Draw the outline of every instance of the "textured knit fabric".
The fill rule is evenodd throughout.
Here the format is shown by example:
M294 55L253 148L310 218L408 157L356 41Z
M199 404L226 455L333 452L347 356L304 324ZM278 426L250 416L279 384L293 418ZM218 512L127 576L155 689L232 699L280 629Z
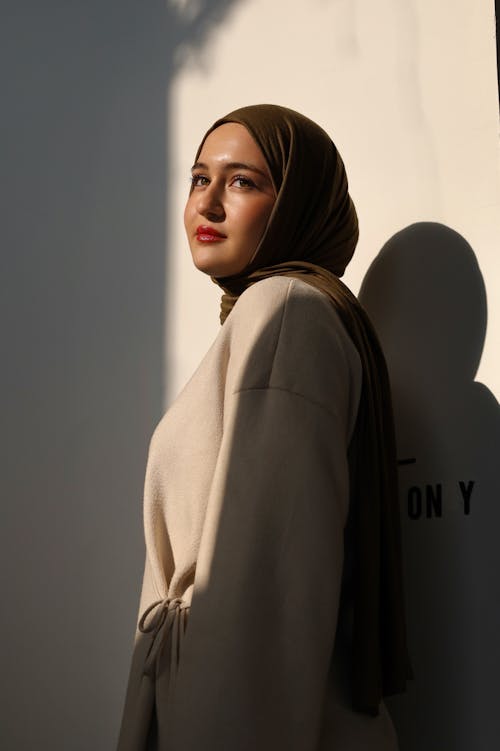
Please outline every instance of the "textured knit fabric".
M397 747L393 727L383 705L375 718L351 710L350 668L351 612L346 583L344 537L349 507L348 449L356 421L362 385L360 358L327 296L300 280L279 276L257 282L242 294L200 366L156 428L150 443L144 494L146 562L137 633L118 751L343 751L394 751Z

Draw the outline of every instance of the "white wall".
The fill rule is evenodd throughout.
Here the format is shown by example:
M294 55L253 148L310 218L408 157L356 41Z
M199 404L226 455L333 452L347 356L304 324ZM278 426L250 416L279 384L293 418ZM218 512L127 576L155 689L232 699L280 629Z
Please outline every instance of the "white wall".
M498 167L498 99L493 2L406 0L356 1L247 0L234 6L231 14L197 50L186 51L170 92L172 123L169 142L172 192L170 236L171 248L167 364L170 380L165 399L169 403L196 365L218 330L219 289L192 268L181 220L190 165L202 134L214 119L241 105L269 101L295 108L320 123L332 135L344 158L360 220L361 242L344 279L360 295L378 329L387 353L393 387L400 467L400 493L405 556L410 644L416 677L407 696L391 703L403 751L490 750L498 743L495 705L498 694L500 609L489 591L500 565L494 533L500 526L498 459L500 416L495 394L500 395L500 281L498 251L500 232L500 179Z
M489 0L446 0L442 2L386 0L376 3L360 0L313 1L287 0L242 0L200 48L186 52L171 89L169 108L172 114L169 148L172 157L169 181L173 185L169 237L173 249L169 279L176 281L172 288L169 331L170 400L193 369L217 328L217 315L206 315L219 298L216 288L192 271L182 227L182 212L190 165L200 138L212 120L241 105L270 101L295 108L320 123L337 143L346 162L352 193L359 213L361 236L358 249L344 279L356 293L368 266L391 234L416 221L437 221L448 225L468 239L478 257L490 301L488 335L478 376L498 395L500 391L498 343L500 339L500 311L494 302L500 298L500 279L496 255L500 221L500 183L498 171L498 102L494 30L494 3Z

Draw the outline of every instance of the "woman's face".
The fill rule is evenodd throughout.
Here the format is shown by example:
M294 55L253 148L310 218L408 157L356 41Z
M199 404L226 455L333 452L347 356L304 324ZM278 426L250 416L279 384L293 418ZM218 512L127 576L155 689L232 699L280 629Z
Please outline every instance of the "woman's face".
M238 274L243 271L252 258L267 225L276 197L268 167L261 151L244 126L236 123L226 123L217 128L206 138L197 162L192 169L192 189L185 208L184 221L194 264L198 269L211 276L221 278Z

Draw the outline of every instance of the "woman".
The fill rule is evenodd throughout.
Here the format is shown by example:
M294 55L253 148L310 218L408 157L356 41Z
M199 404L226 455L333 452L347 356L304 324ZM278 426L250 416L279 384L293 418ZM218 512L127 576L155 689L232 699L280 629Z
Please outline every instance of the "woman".
M146 564L137 635L118 750L223 751L394 749L398 746L381 695L403 690L408 671L403 612L393 430L385 364L375 336L359 304L339 280L359 237L356 214L348 192L344 166L332 141L320 127L296 112L269 104L239 109L212 125L197 152L184 219L194 264L222 287L221 332L188 384L158 425L151 440L145 484Z

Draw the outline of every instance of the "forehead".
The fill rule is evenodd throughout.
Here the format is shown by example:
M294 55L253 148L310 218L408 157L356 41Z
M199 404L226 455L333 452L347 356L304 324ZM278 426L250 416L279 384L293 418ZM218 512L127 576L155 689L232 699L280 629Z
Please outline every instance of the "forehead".
M261 150L245 127L238 123L224 123L209 134L206 138L198 158L200 161L220 163L227 162L250 162L262 169L267 171L267 165Z

